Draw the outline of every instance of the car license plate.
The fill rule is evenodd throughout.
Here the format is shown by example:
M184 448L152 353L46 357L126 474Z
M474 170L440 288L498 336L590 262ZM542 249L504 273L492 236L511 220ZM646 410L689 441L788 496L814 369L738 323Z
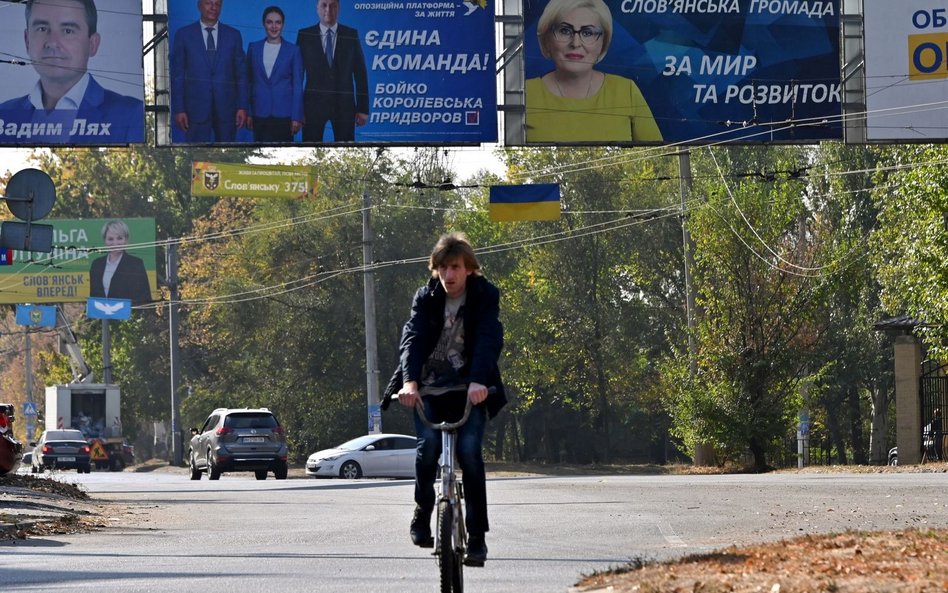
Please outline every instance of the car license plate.
M75 462L77 458L70 456L64 456L58 458L58 461L63 462Z
M257 436L259 437L243 437L243 442L252 443L260 443L265 442L265 437L261 437Z

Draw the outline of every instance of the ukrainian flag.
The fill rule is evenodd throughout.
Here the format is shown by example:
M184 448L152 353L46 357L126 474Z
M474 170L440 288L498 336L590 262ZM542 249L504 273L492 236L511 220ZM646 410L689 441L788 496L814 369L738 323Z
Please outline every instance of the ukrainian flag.
M530 185L502 185L490 187L489 209L490 221L497 222L539 220L557 220L560 216L560 190L558 184L534 184Z

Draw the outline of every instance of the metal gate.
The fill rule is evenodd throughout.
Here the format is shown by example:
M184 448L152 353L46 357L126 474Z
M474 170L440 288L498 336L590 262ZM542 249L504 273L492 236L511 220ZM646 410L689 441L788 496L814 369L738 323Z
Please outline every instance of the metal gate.
M920 414L923 452L929 460L935 454L933 437L940 437L944 427L943 420L939 421L937 428L937 435L932 434L931 423L937 409L943 419L948 410L948 369L948 365L939 365L932 361L924 361L920 381Z

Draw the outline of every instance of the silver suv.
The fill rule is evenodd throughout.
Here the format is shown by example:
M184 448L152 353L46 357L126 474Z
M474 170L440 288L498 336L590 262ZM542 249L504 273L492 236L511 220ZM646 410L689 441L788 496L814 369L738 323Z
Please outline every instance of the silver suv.
M220 408L213 411L200 429L192 428L189 455L190 479L200 481L202 472L206 472L210 480L218 480L222 473L236 471L253 471L257 480L265 480L270 470L278 480L286 479L288 472L288 450L284 431L274 415L266 408L251 409L247 408L236 409Z

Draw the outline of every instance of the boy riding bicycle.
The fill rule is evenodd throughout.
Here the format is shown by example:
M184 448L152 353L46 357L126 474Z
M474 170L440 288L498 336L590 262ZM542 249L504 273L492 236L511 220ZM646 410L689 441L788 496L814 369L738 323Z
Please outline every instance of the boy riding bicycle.
M387 409L393 395L398 393L400 403L412 408L419 397L430 421L454 421L461 418L467 399L474 405L468 420L457 432L457 460L463 473L466 508L465 524L469 538L466 565L482 566L488 555L484 535L489 529L486 494L486 479L482 450L486 419L494 417L507 402L497 364L503 345L503 327L499 318L499 290L482 275L474 250L463 233L451 233L441 237L434 247L429 260L430 280L414 294L409 321L404 326L400 346L400 362L385 391L382 408ZM432 547L431 516L435 503L434 487L441 450L441 435L422 423L416 411L414 416L417 439L415 498L416 506L410 528L412 543L422 547ZM493 386L497 389L488 395L488 386Z

